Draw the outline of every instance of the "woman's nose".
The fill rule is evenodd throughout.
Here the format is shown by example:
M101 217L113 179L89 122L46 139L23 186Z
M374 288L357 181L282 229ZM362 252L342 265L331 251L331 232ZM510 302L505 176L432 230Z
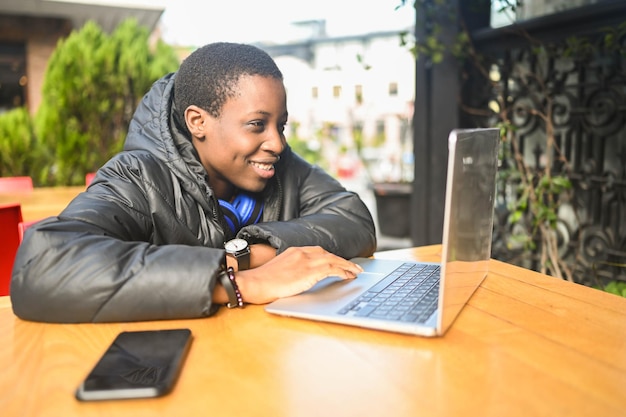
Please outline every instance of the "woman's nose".
M277 129L275 129L269 132L267 137L263 144L262 149L273 153L277 155L283 152L286 145L286 141L283 133Z

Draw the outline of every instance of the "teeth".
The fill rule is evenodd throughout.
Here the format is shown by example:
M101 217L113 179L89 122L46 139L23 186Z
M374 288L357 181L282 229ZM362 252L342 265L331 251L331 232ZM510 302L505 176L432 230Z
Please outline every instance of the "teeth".
M255 162L250 162L251 165L260 169L268 171L272 169L273 169L273 164L263 164Z

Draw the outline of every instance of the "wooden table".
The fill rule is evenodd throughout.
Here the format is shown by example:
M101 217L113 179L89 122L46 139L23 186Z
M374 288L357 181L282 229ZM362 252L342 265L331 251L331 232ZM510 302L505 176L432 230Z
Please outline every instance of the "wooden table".
M0 193L0 204L11 203L17 202L21 204L21 208L23 220L27 222L40 220L47 217L57 215L68 205L71 200L81 192L85 190L85 185L80 186L44 187L38 187L28 192Z
M0 411L3 416L191 416L421 416L559 416L622 417L626 415L626 299L492 260L490 273L446 335L441 338L421 338L270 315L260 306L248 306L244 309L221 309L216 316L204 319L154 322L68 325L25 322L13 316L7 297L0 299ZM74 390L119 331L128 330L172 328L189 327L196 336L179 380L172 393L163 398L82 404L74 399ZM439 245L379 253L380 258L411 256L419 260L436 261L439 257Z

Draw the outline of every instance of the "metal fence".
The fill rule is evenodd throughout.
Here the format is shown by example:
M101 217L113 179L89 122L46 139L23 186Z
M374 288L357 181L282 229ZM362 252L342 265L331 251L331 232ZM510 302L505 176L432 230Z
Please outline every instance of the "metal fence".
M624 6L612 8L585 9L539 19L514 28L481 30L475 34L476 48L487 60L482 62L491 75L492 84L468 66L462 100L467 108L492 107L499 97L508 105L507 113L515 128L514 139L527 165L536 170L542 169L547 160L553 161L554 174L565 174L572 184L571 192L560 197L556 230L560 255L566 262L577 283L596 285L612 280L626 280L626 15ZM508 220L510 204L517 196L515 179L500 182L493 257L534 269L542 267L538 250L531 251L515 245L512 236L519 232ZM540 115L548 110L555 140L555 150L546 155L546 123ZM493 125L493 121L469 111L462 116L464 125Z

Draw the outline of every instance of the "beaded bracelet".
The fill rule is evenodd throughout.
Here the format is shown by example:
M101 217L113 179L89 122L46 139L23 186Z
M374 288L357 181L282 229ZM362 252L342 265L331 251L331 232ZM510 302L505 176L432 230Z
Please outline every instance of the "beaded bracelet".
M228 308L233 308L237 307L242 308L244 307L243 299L235 279L235 273L233 267L228 267L225 271L220 274L221 284L225 289L228 295L229 300L230 301L226 304Z

